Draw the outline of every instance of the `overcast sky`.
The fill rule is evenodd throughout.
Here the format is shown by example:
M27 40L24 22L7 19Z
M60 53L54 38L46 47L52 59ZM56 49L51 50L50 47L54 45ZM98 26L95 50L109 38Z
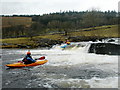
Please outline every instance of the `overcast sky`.
M40 14L40 15L48 13L56 12L60 12L60 10L63 11L70 11L68 10L73 11L73 10L76 11L84 11L92 9L90 8L95 8L102 11L114 10L118 11L118 3L120 0L2 0L0 4L2 11L1 9L0 14L4 15L8 15L19 14L17 15L23 14L21 15L26 14L30 15L33 14Z

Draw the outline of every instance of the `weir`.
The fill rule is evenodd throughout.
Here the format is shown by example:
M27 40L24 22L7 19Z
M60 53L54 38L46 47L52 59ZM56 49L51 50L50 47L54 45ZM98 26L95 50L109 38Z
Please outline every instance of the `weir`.
M91 53L99 54L106 55L104 54L109 55L120 55L120 49L119 38L107 38L109 39L104 39L100 41L101 40L97 40L96 42L91 41L87 42L71 42L71 45L69 45L65 46L65 45L65 44L60 45L62 46L58 45L56 45L51 49L56 49L54 48L58 49L69 50L78 50L82 52ZM62 47L66 46L64 47L66 48L60 48Z
M100 43L99 39L97 43L91 43L91 45L88 51L90 53L102 54L113 55L120 55L120 43L119 45L120 38L110 38L106 39L102 39Z
M91 45L88 52L91 53L102 54L115 55L120 55L120 45L109 43L95 43L91 44Z

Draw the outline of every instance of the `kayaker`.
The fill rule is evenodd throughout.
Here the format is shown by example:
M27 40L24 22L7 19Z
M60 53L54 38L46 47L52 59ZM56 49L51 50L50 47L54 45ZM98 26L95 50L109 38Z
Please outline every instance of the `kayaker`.
M68 39L65 43L68 45L70 45L70 41Z
M31 56L31 52L27 52L27 54L22 61L25 63L23 64L30 64L36 62L36 60L34 60Z

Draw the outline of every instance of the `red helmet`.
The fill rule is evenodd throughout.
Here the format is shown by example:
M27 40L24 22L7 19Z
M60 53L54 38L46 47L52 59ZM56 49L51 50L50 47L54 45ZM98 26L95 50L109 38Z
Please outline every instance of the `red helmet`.
M27 52L27 55L31 55L31 52Z

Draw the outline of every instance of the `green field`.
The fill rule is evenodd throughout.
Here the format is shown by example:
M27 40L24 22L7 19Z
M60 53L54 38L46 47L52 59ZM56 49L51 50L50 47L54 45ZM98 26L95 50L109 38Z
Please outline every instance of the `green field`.
M96 37L105 38L109 37L107 38L113 37L120 37L120 36L118 36L118 25L109 25L105 26L96 27L93 29L94 28L90 28L82 29L76 32L69 32L68 35L70 37L75 37L79 36L86 37ZM65 41L66 38L67 37L62 34L45 34L47 35L36 36L32 38L33 39L33 40L32 40L29 38L28 37L20 38L15 38L1 39L0 40L2 43L7 43L16 44L20 44L33 45L35 44L34 41L33 41L34 40L41 39L45 38L44 39L46 38L47 39L58 40Z
M84 29L80 32L74 32L70 33L70 36L86 36L95 37L93 36L100 37L104 37L102 38L109 37L119 37L118 34L118 26L116 25L109 25L105 26L95 27L94 29L92 28L88 28ZM85 32L85 30L86 30L86 31Z

